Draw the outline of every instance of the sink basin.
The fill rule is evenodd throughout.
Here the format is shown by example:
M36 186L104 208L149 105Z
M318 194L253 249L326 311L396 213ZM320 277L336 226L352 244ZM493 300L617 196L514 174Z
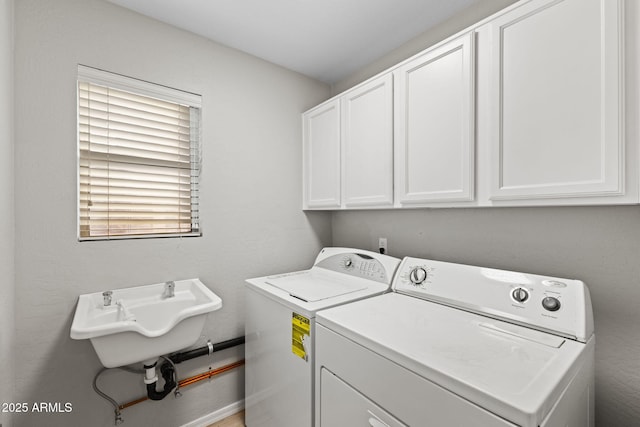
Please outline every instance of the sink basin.
M174 282L173 296L168 296L165 283L112 290L110 305L105 306L105 298L102 292L80 295L71 328L70 336L74 339L90 339L93 346L102 364L108 368L123 366L139 362L154 360L158 357L194 345L199 338L208 313L221 308L222 304L221 299L196 278Z

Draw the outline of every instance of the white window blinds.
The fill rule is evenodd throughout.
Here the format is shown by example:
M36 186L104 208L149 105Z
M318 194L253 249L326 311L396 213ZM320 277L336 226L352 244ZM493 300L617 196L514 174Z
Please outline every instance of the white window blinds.
M190 94L79 65L78 74L78 139L79 161L79 240L121 238L200 235L199 210L199 181L201 160L200 137L200 96Z

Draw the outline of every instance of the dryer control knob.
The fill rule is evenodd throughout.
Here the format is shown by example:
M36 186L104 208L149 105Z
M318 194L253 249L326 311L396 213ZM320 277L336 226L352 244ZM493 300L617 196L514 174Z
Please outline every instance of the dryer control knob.
M561 305L560 301L557 298L553 297L545 297L542 301L542 305L544 309L548 310L553 312L559 310Z
M517 302L522 303L523 303L528 300L529 296L529 295L528 291L524 288L521 287L514 289L511 294L513 299Z
M409 274L409 279L414 285L418 285L422 283L426 280L427 276L427 273L425 269L421 267L415 267Z

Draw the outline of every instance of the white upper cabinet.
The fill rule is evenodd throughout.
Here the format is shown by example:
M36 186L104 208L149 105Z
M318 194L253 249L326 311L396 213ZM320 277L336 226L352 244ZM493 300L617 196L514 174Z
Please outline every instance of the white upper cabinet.
M534 0L497 17L488 23L488 38L490 59L488 117L489 140L491 145L489 170L491 175L489 197L492 201L546 199L548 204L562 204L563 199L624 195L625 151L623 117L623 35L621 2L617 0Z
M470 32L445 44L433 49L403 65L394 71L395 85L395 185L396 205L403 206L427 205L436 203L474 200L475 90L475 62L474 33Z
M522 0L303 114L304 122L304 209L346 209L490 206L542 206L620 204L640 204L640 76L640 7L635 0Z
M341 96L342 130L342 181L343 201L344 207L391 207L393 203L393 76L388 73L357 87Z
M323 208L327 209L339 208L341 204L340 191L340 158L341 154L340 135L340 104L338 100L332 100L317 107L303 114L303 208Z

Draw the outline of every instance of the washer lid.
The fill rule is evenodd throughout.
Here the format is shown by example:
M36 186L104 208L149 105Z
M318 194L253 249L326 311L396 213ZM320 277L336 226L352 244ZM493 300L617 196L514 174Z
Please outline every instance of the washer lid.
M540 425L568 383L583 363L587 349L593 352L593 339L586 344L439 304L396 293L390 293L319 312L316 317L317 323L334 331L456 394L518 425Z
M245 280L250 289L302 313L313 318L316 311L387 292L400 260L396 258L360 249L329 247L321 250L316 259L313 267L309 270L260 277Z
M344 280L335 274L330 278L325 274L312 270L302 274L276 277L267 279L266 283L278 288L286 292L290 295L306 302L313 302L348 294L367 289L367 286L360 282Z

